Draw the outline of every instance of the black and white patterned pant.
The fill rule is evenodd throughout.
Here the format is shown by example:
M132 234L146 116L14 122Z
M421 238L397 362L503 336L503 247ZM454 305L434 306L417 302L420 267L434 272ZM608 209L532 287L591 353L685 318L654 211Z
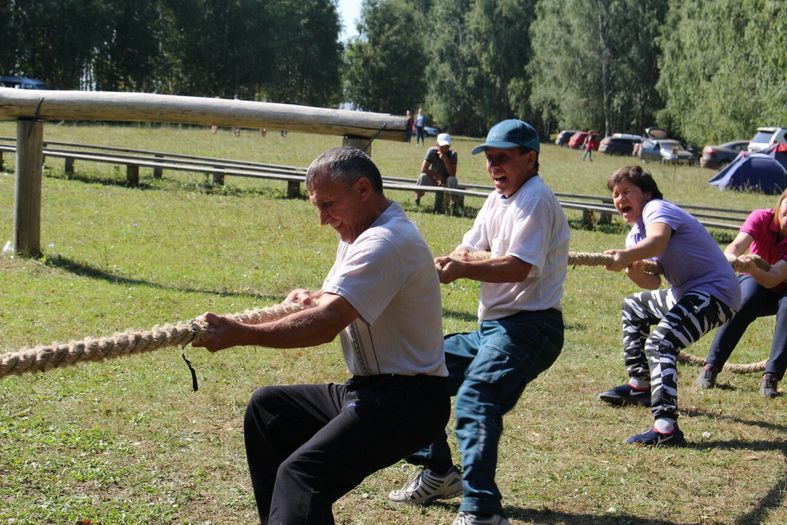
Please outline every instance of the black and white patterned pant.
M672 289L661 289L632 294L624 299L622 310L623 334L625 363L629 377L647 383L649 378L651 389L651 409L655 419L667 418L676 420L678 416L677 403L677 372L676 365L678 352L696 341L710 330L723 324L735 314L734 310L712 295L702 292L689 292L676 302ZM657 325L651 334L649 328L653 325Z

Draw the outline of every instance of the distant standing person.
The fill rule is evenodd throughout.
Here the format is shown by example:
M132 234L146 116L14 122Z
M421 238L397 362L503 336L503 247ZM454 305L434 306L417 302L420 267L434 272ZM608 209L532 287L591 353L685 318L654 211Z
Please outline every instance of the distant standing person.
M418 186L435 186L456 189L459 183L456 176L458 157L457 152L451 149L452 140L449 134L442 133L437 136L437 146L428 150L422 163L421 172L417 181ZM443 192L435 192L435 198L434 211L438 213L444 213ZM452 194L450 198L452 212L458 211L461 196ZM415 205L420 205L420 200L425 193L421 191L416 191Z
M414 128L414 119L409 109L406 112L407 121L406 126L406 142L410 145Z
M418 144L425 145L425 131L426 117L423 115L421 107L420 109L419 107L417 115L414 122L416 133L416 142L418 146Z
M583 146L583 154L580 160L585 160L586 158L590 161L592 161L592 150L596 147L595 140L595 136L588 134Z
M734 260L748 252L759 256L771 265L770 270L763 270L750 261L746 275L738 276L743 299L741 308L734 317L719 329L711 345L704 368L696 380L696 385L701 388L714 388L717 376L750 324L759 317L776 315L776 325L769 357L760 384L760 395L770 398L778 396L777 383L782 380L787 369L787 190L784 190L773 209L759 209L752 212L741 227L738 236L724 249L728 259Z

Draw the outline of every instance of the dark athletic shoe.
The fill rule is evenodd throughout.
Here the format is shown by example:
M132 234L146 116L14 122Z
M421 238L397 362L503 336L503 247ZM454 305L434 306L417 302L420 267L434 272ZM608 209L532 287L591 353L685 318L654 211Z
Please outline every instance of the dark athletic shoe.
M760 384L760 395L764 397L771 398L777 397L779 395L777 386L778 382L773 374L763 374Z
M614 406L631 405L640 405L650 407L650 388L640 390L633 387L629 384L625 384L613 388L599 395L599 399Z
M645 446L670 446L681 447L686 446L686 441L683 433L676 425L671 433L667 434L661 433L654 428L642 433L631 437L626 440L626 443Z
M710 389L715 387L716 382L716 378L718 374L718 370L714 366L710 365L705 365L703 369L698 376L695 381L695 385L699 388L704 389Z

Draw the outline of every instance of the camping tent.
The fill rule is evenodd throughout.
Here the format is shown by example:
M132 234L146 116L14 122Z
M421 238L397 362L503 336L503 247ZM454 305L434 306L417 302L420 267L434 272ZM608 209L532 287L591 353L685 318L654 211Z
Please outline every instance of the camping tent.
M746 151L741 151L736 159L710 179L709 183L723 189L758 191L768 194L778 194L787 189L787 144L778 144L761 153L750 153Z

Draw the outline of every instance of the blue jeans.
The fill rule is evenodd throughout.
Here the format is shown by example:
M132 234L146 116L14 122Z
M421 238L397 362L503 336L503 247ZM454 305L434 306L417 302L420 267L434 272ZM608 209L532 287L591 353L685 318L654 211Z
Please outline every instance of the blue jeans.
M775 375L778 380L782 379L787 368L787 290L777 294L760 285L749 275L739 276L739 281L743 299L740 311L728 322L719 329L711 345L706 362L719 369L723 367L748 327L756 318L776 315L776 326L769 356L765 372Z
M541 373L553 364L563 348L564 326L561 312L553 309L543 311L521 312L499 320L481 322L479 329L474 332L448 335L445 340L446 363L449 371L449 392L456 397L455 402L456 432L462 458L464 496L459 510L465 512L503 515L501 495L495 482L499 440L503 430L503 415L515 406L526 386ZM409 462L426 467L439 473L445 472L452 464L450 449L444 434L442 439L408 457Z

